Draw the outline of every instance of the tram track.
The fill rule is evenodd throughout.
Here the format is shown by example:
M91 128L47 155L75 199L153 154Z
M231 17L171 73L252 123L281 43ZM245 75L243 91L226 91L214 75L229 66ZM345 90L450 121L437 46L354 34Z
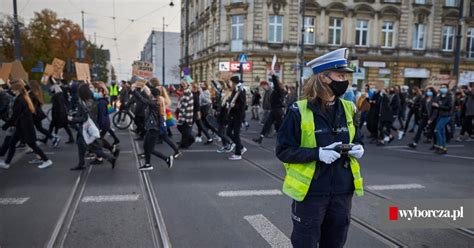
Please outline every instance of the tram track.
M145 199L145 203L150 224L153 238L153 242L155 247L166 248L172 247L163 216L161 209L159 205L155 190L151 181L150 176L148 171L142 171L138 170L141 163L140 159L138 154L140 154L139 149L137 142L133 140L133 136L130 131L130 137L132 142L132 146L134 154L136 161L137 170L139 174L140 185Z
M407 245L385 233L381 230L373 226L359 218L351 215L351 218L354 222L359 227L370 235L385 243L391 247L408 247ZM247 161L251 165L258 169L265 174L280 182L283 182L284 178L268 169L263 166L257 162L243 156L243 160ZM452 226L451 230L458 234L462 235L469 238L474 238L474 231L469 229L456 226L446 222L442 222ZM378 193L372 190L364 189L364 192L373 196L377 198L389 201L400 206L406 206L406 205L391 198L387 196ZM252 140L247 138L242 135L241 140L258 148L268 153L275 154L275 152L267 147L259 146L255 145Z

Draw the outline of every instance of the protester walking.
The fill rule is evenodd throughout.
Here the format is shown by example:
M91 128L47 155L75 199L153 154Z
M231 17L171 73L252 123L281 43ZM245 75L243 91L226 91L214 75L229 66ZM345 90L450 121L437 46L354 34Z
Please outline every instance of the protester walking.
M9 142L8 152L5 161L0 161L0 168L4 169L8 169L15 154L17 141L20 141L26 144L40 157L42 162L38 166L38 168L43 169L52 165L53 163L38 146L36 143L36 134L34 126L33 114L36 112L35 107L24 86L24 81L14 81L11 86L12 91L16 97L12 109L12 115L1 128L6 131L9 127L14 127L14 132Z
M238 76L233 76L230 80L232 93L227 102L227 105L229 109L229 120L227 128L227 136L232 140L235 145L235 150L233 155L228 160L241 160L243 154L248 150L241 144L240 132L242 121L244 120L245 116L246 96L246 92L241 81Z

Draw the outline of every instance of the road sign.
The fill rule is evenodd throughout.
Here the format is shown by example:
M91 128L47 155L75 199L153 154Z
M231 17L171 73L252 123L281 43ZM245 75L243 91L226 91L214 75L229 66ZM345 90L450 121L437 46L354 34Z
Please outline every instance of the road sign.
M230 71L230 62L219 62L219 71L226 72Z
M241 62L240 62L234 61L236 62L230 62L230 71L234 72L238 72L240 67ZM252 63L250 62L246 62L248 63L242 63L243 70L244 72L248 72L252 71Z
M248 56L245 54L241 54L239 57L240 64L241 63L247 63L248 59Z

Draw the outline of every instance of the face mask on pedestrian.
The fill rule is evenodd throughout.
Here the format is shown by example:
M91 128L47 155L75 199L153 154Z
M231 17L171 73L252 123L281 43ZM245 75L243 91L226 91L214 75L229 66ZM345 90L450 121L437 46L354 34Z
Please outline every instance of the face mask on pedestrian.
M372 98L375 93L376 93L376 89L370 88L368 92L368 97L371 98Z
M101 97L101 95L97 92L94 91L93 94L93 98L96 99L100 99Z
M432 97L433 96L433 92L429 91L427 91L426 94L427 97Z
M448 89L444 87L442 88L440 88L440 93L442 94L446 94L448 91Z

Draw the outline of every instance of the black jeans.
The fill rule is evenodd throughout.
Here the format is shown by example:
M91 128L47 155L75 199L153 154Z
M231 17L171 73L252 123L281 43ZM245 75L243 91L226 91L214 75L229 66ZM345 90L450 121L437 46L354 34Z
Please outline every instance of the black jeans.
M54 133L57 135L58 132L61 127L59 127L52 125L52 122L49 127L49 131L52 135L53 131L54 128ZM61 128L64 128L68 135L69 139L69 140L73 140L73 135L71 129L67 125Z
M294 248L315 248L319 244L319 248L334 247L343 247L346 241L350 223L352 201L353 193L345 194L325 196L308 196L301 202L292 201L292 214L293 230L291 236L291 241Z
M195 118L195 123L198 128L198 131L197 136L200 137L201 137L202 133L204 133L204 135L205 135L207 139L211 139L211 137L208 132L206 128L205 128L201 119L199 119Z
M185 124L178 125L178 127L177 127L180 132L182 136L181 141L181 146L187 148L194 142L194 138L192 134L192 126L187 123L183 123Z
M462 137L466 131L471 137L473 134L472 125L472 121L474 116L464 116L462 124L462 128L460 134Z
M35 119L34 121L34 125L37 131L38 131L44 135L45 135L46 139L44 140L49 139L53 139L53 136L50 131L46 130L42 125L42 121L40 120Z
M204 105L206 106L201 106L202 120L202 122L206 128L217 134L218 132L217 128L210 123L208 119L210 114L209 111L211 106L209 105Z
M100 135L103 145L103 147L111 151L113 150L113 145L108 142L105 138L106 134L108 133L112 136L114 140L114 144L119 142L119 140L115 133L112 129L105 129L100 131Z
M380 122L378 127L379 129L379 140L383 140L385 135L388 136L390 135L392 127L392 122L388 121L383 121L385 122Z
M261 135L265 135L269 133L272 125L273 123L275 126L275 131L279 132L278 131L280 128L283 120L284 114L283 108L276 108L271 110L269 115L265 122L261 132Z
M179 153L179 149L173 141L165 134L160 134L160 136L161 140L168 144L173 150L175 154Z
M237 118L235 119L230 119L230 120L227 127L227 135L235 144L235 155L241 155L241 151L243 147L241 143L240 135L240 131L241 127L242 119Z
M232 143L232 142L228 136L226 134L226 125L224 124L219 124L219 128L218 129L217 134L222 140L222 141L223 146L226 146Z
M421 138L421 136L423 132L424 131L427 124L427 120L426 119L422 119L419 123L419 125L414 138L413 141L416 143L418 143Z
M12 135L8 135L10 136L5 136L5 137L2 144L0 148L0 157L2 157L7 153L10 143L10 142L12 139Z
M414 126L419 124L418 113L418 111L413 109L410 109L405 124L404 132L406 133L408 129L412 116L414 116L414 122L412 128L413 129L416 127Z
M143 146L144 151L145 155L145 163L150 165L151 155L152 154L160 158L165 161L166 161L167 157L158 151L157 152L154 148L157 141L160 137L160 131L152 129L153 130L148 130L145 135Z
M15 133L12 137L9 143L9 145L7 157L5 161L5 163L9 164L13 158L16 150L16 144L19 140L19 134L20 133L16 132ZM49 159L48 158L41 149L37 146L36 142L28 142L30 143L26 143L36 154L40 156L43 161L47 161Z
M97 140L92 143L88 145L87 145L82 136L78 131L78 134L76 138L76 141L78 149L79 166L84 166L85 164L85 155L88 150L93 153L97 155L98 157L107 159L110 163L110 161L115 158L111 155L104 152L101 145Z

